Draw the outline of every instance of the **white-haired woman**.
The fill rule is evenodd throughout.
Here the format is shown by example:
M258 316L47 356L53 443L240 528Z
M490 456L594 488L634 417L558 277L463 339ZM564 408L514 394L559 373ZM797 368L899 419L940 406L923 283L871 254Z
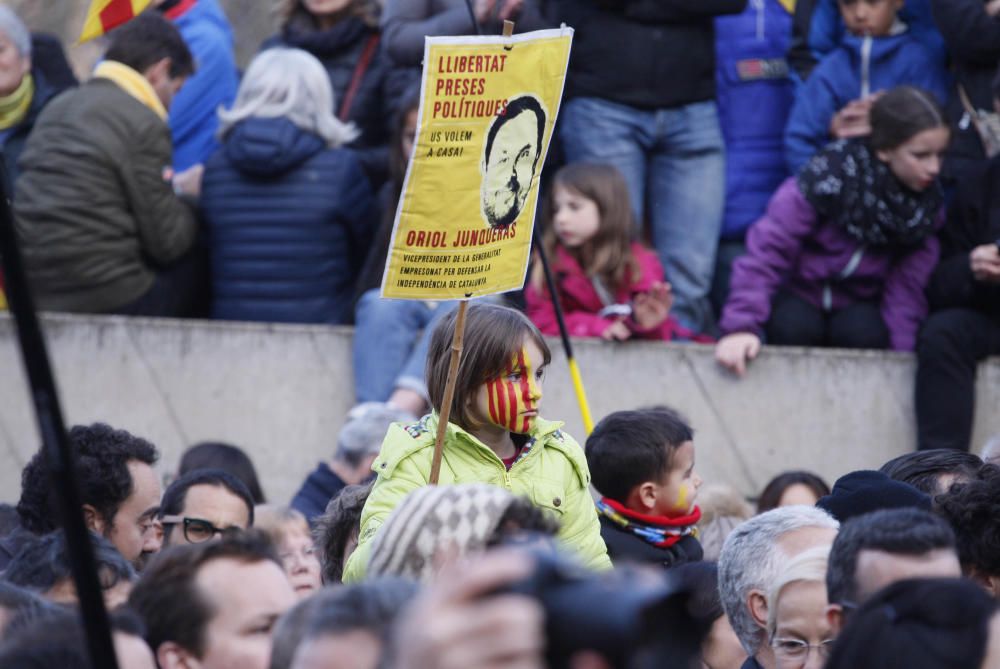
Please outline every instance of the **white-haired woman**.
M329 323L344 323L351 315L354 282L371 240L374 217L372 190L355 153L343 146L357 137L357 129L333 116L334 97L323 66L312 55L297 49L274 48L257 55L246 72L232 109L220 112L220 138L224 146L205 163L201 207L209 231L212 257L213 317L234 320Z
M820 546L803 552L792 559L774 584L768 596L768 615L767 626L768 638L776 659L776 669L822 669L833 644L833 632L826 614L827 605L826 574L830 546Z
M43 107L61 90L50 84L37 68L32 68L32 39L29 30L13 10L5 5L0 5L0 144L6 176L7 194L13 196L12 188L18 174L17 162L35 122Z
M411 72L396 68L386 54L378 25L381 10L378 0L283 0L283 21L279 34L265 41L263 48L282 46L302 49L312 54L324 65L338 104L332 111L343 121L353 122L361 132L352 147L357 149L363 165L374 186L378 187L388 178L389 162L388 146L396 110L396 105L416 78Z

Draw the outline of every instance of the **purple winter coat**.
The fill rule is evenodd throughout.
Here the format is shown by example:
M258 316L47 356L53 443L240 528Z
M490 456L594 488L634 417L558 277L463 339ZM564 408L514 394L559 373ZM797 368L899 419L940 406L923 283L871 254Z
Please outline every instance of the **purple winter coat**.
M772 297L781 287L827 311L838 310L855 302L881 300L881 314L889 331L892 350L914 351L917 330L929 311L924 291L939 256L939 245L935 235L929 235L920 246L909 248L867 248L832 224L817 220L816 212L802 194L794 178L788 178L770 200L766 214L750 227L747 236L747 253L735 261L732 272L731 289L720 323L722 333L749 332L762 336L764 324L769 320ZM938 228L944 220L942 211L938 217Z

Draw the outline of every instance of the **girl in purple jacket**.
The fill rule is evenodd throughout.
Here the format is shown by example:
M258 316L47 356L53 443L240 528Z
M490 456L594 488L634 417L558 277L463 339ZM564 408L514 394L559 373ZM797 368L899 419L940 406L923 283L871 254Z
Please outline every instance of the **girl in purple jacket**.
M758 355L763 340L776 345L821 346L914 350L916 332L927 311L924 289L938 258L939 248L934 232L943 220L943 194L937 179L949 136L948 124L932 95L918 89L904 86L890 90L872 106L870 137L836 141L815 155L796 177L787 179L770 201L766 214L748 230L746 254L734 263L730 293L719 325L724 335L717 345L716 358L722 365L742 376L749 361Z

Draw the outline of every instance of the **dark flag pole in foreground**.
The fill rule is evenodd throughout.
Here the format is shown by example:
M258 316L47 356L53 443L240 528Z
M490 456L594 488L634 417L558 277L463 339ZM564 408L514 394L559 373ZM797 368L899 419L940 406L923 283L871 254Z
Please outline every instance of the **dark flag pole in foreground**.
M89 533L84 519L74 465L46 346L30 293L16 237L10 203L6 190L7 176L0 166L0 247L8 305L15 319L22 357L42 442L42 450L51 474L50 484L66 537L72 565L72 573L79 599L81 614L93 668L98 669L118 669L109 622L98 577Z

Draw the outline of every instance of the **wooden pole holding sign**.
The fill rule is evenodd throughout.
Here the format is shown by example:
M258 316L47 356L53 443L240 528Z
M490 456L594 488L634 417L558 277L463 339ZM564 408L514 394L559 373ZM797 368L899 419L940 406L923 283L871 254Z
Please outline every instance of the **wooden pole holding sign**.
M464 343L466 316L470 294L466 294L466 299L461 300L458 309L451 350L451 354L447 378L438 423L429 481L430 485L438 485L444 440L454 398L455 389ZM508 37L513 36L514 23L505 19L503 29L503 36Z
M451 412L464 343L466 317L469 301L465 299L460 301L452 344L450 361L444 394L438 422L436 438L429 481L432 486L438 484L445 435Z

